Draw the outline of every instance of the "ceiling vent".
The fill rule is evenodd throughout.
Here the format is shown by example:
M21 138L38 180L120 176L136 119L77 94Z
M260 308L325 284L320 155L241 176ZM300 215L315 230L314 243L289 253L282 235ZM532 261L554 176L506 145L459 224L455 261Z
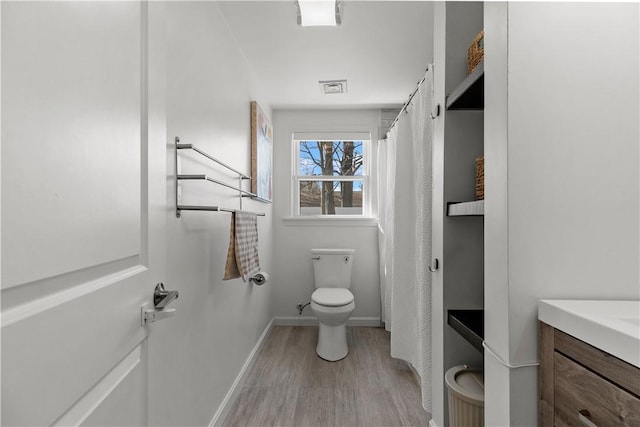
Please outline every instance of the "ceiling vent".
M321 93L326 94L341 94L347 92L347 80L332 80L330 81L319 81Z

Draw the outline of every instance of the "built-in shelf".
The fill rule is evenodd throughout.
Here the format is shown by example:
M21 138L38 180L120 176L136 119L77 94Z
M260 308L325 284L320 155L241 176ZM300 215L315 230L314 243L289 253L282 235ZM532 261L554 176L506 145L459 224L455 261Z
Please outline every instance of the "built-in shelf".
M480 216L484 215L484 200L477 200L479 201L463 202L451 202L447 204L447 216Z
M469 310L448 310L448 324L466 340L474 346L478 351L483 352L483 348L482 343L484 339L484 310L476 309Z
M447 110L482 110L484 107L484 63L480 62L476 67L473 72L466 77L451 93L447 98L446 107Z

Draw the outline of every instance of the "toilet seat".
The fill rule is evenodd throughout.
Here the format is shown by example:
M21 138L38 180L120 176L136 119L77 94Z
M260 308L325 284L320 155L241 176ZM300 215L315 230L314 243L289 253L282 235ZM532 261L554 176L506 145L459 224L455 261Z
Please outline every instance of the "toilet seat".
M339 307L347 305L354 301L354 296L347 288L318 288L313 293L311 299L317 304L328 307Z

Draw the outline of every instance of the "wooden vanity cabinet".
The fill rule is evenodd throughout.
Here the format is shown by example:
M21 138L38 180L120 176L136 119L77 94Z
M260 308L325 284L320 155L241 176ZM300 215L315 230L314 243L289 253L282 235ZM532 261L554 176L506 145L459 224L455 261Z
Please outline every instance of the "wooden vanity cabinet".
M538 421L539 426L624 427L640 426L640 369L542 322L539 322L539 351L540 367L538 375L539 406Z

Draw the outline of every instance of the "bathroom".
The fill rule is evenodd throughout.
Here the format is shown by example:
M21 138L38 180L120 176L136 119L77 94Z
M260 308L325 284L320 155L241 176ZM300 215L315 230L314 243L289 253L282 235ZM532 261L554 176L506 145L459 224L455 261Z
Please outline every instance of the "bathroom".
M482 356L446 325L446 309L485 307L486 341L513 366L535 361L537 301L541 299L638 299L640 220L638 69L640 14L638 4L344 1L343 24L334 28L310 29L333 41L321 49L337 49L335 40L350 29L355 46L367 37L379 43L368 72L372 77L392 70L396 76L369 88L373 100L355 106L320 94L318 80L348 78L348 95L359 91L358 82L345 74L321 76L309 73L309 101L301 107L286 83L264 87L250 54L265 49L275 58L314 53L305 45L292 52L286 43L249 46L271 22L288 22L297 31L295 2L1 2L2 64L2 425L104 425L220 425L242 386L242 380L271 327L315 322L309 306L299 316L296 304L309 302L314 287L311 248L350 248L355 250L351 289L356 301L352 327L380 325L381 307L377 220L361 219L332 222L292 218L291 138L294 132L371 132L373 169L384 109L398 110L433 63L433 257L441 261L432 279L433 418L425 423L446 426L444 371L453 364L482 362ZM266 214L258 218L260 265L271 277L265 285L222 280L228 247L230 214L222 212L176 212L174 137L198 146L245 174L251 170L250 101L257 101L271 120L274 129L273 204L243 198L242 209ZM484 352L487 376L486 425L536 425L536 368L507 369ZM467 200L473 192L473 169L449 163L469 140L467 133L483 134L487 164L487 209L484 219L442 217L447 202ZM485 112L444 112L445 98L466 75L466 47L483 27L486 35ZM238 194L203 182L182 184L181 203L239 207ZM178 293L173 317L140 327L141 304L150 303L157 282ZM182 152L179 167L197 174L208 163ZM475 127L452 142L448 139L471 114ZM470 262L485 289L463 281ZM379 90L399 93L391 101L373 97ZM276 59L269 75L287 74ZM398 46L390 35L400 33L406 45ZM469 232L485 258L469 246ZM369 31L352 31L353 19ZM245 18L255 26L238 31ZM394 67L382 67L384 61L398 61Z

